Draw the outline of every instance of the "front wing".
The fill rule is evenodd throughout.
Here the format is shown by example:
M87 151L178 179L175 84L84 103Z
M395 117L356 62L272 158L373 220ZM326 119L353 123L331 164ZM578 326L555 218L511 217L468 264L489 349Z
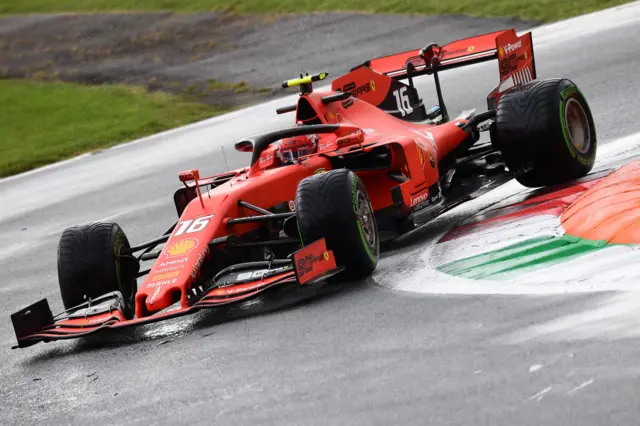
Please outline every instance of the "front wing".
M70 309L59 315L53 316L47 300L43 299L11 315L18 344L12 348L23 348L41 342L82 337L107 329L118 329L152 323L193 313L202 309L218 307L247 300L273 287L289 285L312 285L326 280L345 269L337 266L332 251L327 249L323 238L294 253L289 266L278 268L278 274L258 277L254 280L237 283L218 283L206 291L189 306L172 306L150 316L126 320L123 298L119 291L113 292Z

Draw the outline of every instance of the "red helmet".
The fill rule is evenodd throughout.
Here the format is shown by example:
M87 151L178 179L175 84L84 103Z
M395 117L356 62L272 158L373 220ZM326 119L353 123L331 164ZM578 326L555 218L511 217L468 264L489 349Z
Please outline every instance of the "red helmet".
M280 142L277 151L277 155L284 164L296 162L300 157L312 154L316 151L318 144L318 136L314 134L312 135L305 135L284 139Z

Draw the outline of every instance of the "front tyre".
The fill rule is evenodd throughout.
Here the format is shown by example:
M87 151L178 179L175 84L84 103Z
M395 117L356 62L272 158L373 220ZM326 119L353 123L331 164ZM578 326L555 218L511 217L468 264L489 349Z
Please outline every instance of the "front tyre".
M64 231L61 237L58 248L58 274L60 290L65 309L69 309L83 303L89 299L94 299L111 292L118 291L122 294L125 304L125 316L130 319L133 315L133 304L136 288L136 277L139 267L138 263L130 256L122 256L123 250L130 248L128 240L121 228L116 223L93 223L88 225L69 228Z
M360 278L369 275L377 266L380 250L380 241L374 213L365 186L355 173L346 169L338 169L309 177L301 181L298 187L296 197L296 215L300 234L303 244L307 245L321 238L325 238L328 249L333 250L337 264L345 267L347 275L353 278Z
M597 147L595 124L587 101L576 85L570 79L553 79L533 82L514 89L503 95L498 105L495 128L495 144L503 153L507 167L514 173L517 180L522 184L529 187L537 187L563 183L586 175L594 165Z

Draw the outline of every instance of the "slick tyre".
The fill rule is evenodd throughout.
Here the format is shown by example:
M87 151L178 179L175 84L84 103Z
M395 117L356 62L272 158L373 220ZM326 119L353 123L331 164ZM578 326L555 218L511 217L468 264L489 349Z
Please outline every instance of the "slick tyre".
M64 231L61 237L58 248L58 274L60 290L64 306L68 309L111 292L120 291L125 303L125 316L130 319L133 315L133 301L136 290L136 276L140 266L132 256L121 256L124 250L130 247L127 237L119 226L114 223L94 223L88 225L69 228Z
M502 150L507 167L513 172L518 182L527 187L537 187L557 184L582 177L592 169L595 160L597 147L596 131L593 118L587 101L574 82L567 79L552 79L532 82L512 90L503 95L497 107L494 140L496 147Z
M296 215L300 234L303 244L307 245L323 237L326 239L327 247L333 251L338 265L345 267L345 274L352 278L359 278L369 275L377 266L380 250L380 241L374 213L365 186L355 173L346 169L339 169L311 176L300 182L296 196Z

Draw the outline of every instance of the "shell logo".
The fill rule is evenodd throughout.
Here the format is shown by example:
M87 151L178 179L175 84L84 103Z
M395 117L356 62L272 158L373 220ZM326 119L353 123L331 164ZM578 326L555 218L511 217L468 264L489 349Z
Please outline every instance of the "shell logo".
M192 250L198 246L198 240L192 238L188 238L179 241L171 245L166 251L166 256L171 257L182 256L188 254Z

